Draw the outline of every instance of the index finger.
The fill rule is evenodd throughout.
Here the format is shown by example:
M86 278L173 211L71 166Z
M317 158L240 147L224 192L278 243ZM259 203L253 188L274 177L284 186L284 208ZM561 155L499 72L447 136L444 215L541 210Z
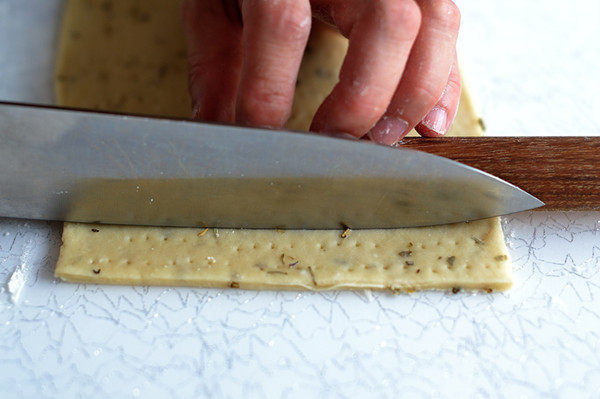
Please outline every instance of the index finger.
M244 0L242 4L243 32L243 49L244 57L236 109L236 122L244 125L270 127L282 127L288 119L291 109L296 80L304 49L309 35L311 23L311 12L308 0L282 0L277 2L270 0Z
M420 25L420 11L418 5L412 0L393 0L391 1L367 1L356 20L356 13L335 12L335 14L354 19L350 21L334 21L349 38L349 48L340 73L340 81L318 110L310 130L331 133L349 133L357 137L363 136L379 119L384 113L394 93L402 74ZM394 141L390 139L388 145Z
M235 118L235 104L242 61L241 43L242 28L241 21L228 13L223 3L219 0L185 0L182 4L183 25L186 33L189 68L189 86L193 109L193 118L207 120L232 123Z

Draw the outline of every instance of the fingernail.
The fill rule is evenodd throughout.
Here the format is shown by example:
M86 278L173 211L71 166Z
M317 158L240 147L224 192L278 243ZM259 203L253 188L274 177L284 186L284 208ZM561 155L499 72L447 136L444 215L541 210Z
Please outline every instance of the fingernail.
M439 134L444 135L448 129L447 125L448 117L447 113L444 109L439 107L435 107L429 111L429 112L422 121L422 125Z
M368 136L374 141L381 144L390 145L394 144L407 133L409 123L399 118L385 116L368 132Z

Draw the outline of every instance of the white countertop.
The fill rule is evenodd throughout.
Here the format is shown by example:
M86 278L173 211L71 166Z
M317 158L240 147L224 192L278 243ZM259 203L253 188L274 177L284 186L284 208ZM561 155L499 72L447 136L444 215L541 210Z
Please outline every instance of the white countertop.
M528 212L504 218L504 227L515 270L515 286L510 292L491 294L425 292L397 296L385 293L347 292L309 293L173 288L115 287L66 284L54 280L52 274L60 243L60 224L0 219L0 397L187 397L191 396L262 397L356 397L360 395L425 397L456 396L507 397L553 396L565 397L600 395L600 212ZM464 19L459 55L471 89L479 103L490 135L600 134L600 44L599 3L587 1L459 1ZM52 98L40 87L51 87L47 76L40 72L38 80L24 79L25 72L48 70L52 63L40 57L26 71L8 66L9 49L0 45L0 99ZM34 18L56 13L56 7L37 0L0 0L0 38L15 33L15 3L30 3ZM31 36L23 45L42 50L56 39ZM25 94L15 97L16 88Z

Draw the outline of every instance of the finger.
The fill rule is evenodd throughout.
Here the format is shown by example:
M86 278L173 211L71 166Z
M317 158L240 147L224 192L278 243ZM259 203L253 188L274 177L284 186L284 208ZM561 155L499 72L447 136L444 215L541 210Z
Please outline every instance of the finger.
M288 119L291 109L298 71L310 31L311 19L310 3L306 0L244 0L242 7L242 15L244 23L243 40L244 58L236 110L236 121L241 124L253 126L282 127Z
M220 0L187 0L183 2L182 13L187 42L189 66L189 83L193 109L193 118L207 120L225 122L233 122L235 117L235 103L238 89L242 58L242 49L241 45L242 29L241 20Z
M459 10L451 0L418 0L422 14L422 22L421 29L414 45L404 73L396 92L384 116L368 134L376 141L381 141L381 137L393 137L397 139L403 137L415 126L419 123L438 101L448 80L449 73L454 59L456 42L460 20Z
M349 48L341 69L339 82L318 110L312 123L311 130L317 131L349 133L357 137L364 135L384 113L392 97L402 74L413 43L418 33L420 21L420 11L414 0L394 0L392 1L367 1L365 7L348 29ZM392 141L387 137L382 136L380 142ZM343 21L335 21L339 27L347 24Z
M419 124L415 128L420 135L424 137L440 137L447 133L455 118L459 105L461 90L461 86L460 75L457 60L455 56L448 81L440 99Z

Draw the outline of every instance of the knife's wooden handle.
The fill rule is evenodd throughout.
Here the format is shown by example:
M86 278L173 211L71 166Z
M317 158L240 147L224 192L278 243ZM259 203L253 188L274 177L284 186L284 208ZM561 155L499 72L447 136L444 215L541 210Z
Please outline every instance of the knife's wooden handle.
M600 210L600 137L449 137L432 139L420 138L406 138L400 142L400 146L435 154L475 167L496 176L521 188L546 203L545 210Z

